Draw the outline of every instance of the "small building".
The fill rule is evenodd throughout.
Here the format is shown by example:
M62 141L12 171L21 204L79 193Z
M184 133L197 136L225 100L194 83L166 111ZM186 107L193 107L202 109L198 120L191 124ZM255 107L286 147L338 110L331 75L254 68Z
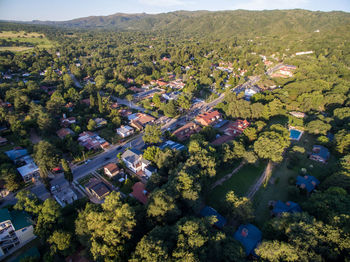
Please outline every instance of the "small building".
M241 135L244 131L250 124L247 120L243 120L237 119L234 123L230 122L222 127L220 130L224 132L225 134L226 135L235 137Z
M61 188L57 188L56 190L52 191L52 193L56 201L63 207L64 207L67 205L72 204L75 200L79 199L78 198L75 192L69 187L64 187L63 189Z
M21 167L17 168L18 171L22 177L25 183L32 181L32 179L38 177L39 175L39 169L37 165L32 161Z
M312 153L309 158L312 160L317 161L322 163L326 163L328 160L330 156L330 152L329 151L326 147L319 145L314 145L312 151Z
M6 138L0 137L0 146L5 145L8 141Z
M170 140L168 140L166 141L159 146L160 149L163 150L166 148L170 148L172 150L180 150L178 151L184 150L187 148L183 145Z
M103 145L102 148L108 147L109 145L110 144L106 145L103 144L107 141L93 132L88 131L80 134L79 135L78 141L80 145L84 147L88 150L97 150L101 148L101 145Z
M197 122L204 126L208 126L213 125L218 122L221 118L221 113L220 115L219 111L216 110L211 112L206 112L197 116L195 119Z
M297 180L296 185L303 189L307 189L305 190L309 193L313 191L319 183L320 183L318 179L317 180L314 176L306 175L304 177L302 176L297 176Z
M5 154L15 163L16 163L21 160L21 158L27 155L28 155L28 151L25 149L19 148L15 148L12 150L6 151Z
M297 118L304 118L305 117L305 113L296 111L293 111L289 112L289 114Z
M131 195L139 201L144 204L146 204L148 200L148 193L145 188L145 184L142 183L142 182L138 182L134 184L132 188L133 191L132 191Z
M73 136L75 133L69 128L63 128L59 129L56 133L60 139L64 139L65 137L69 135Z
M91 178L90 180L85 186L86 191L90 194L95 197L99 200L103 200L105 197L111 193L111 191L107 185L101 180L96 178Z
M176 100L179 96L180 93L178 92L170 92L172 93L168 93L162 94L162 96L163 98L169 101L170 100Z
M241 225L238 229L234 234L234 238L242 244L245 250L245 252L247 256L252 255L254 256L255 254L254 250L262 240L262 232L255 226L251 224L246 224L248 225Z
M101 127L105 125L107 125L107 120L106 120L103 118L95 118L94 120L96 124L97 129L98 128Z
M200 211L200 215L203 217L215 217L216 221L214 224L217 228L222 229L225 225L227 223L226 219L217 212L214 208L207 206L206 206Z
M122 125L121 127L116 129L117 134L123 138L127 137L133 134L134 133L134 129L131 127L127 125Z
M198 133L201 129L201 127L197 124L193 122L190 122L188 123L174 131L173 134L175 136L181 141L186 139L190 137L193 134Z
M105 166L104 167L104 173L110 178L112 178L117 175L121 172L121 169L117 166L118 165L114 163L110 163Z
M66 127L76 123L76 119L77 118L73 117L66 118L64 114L64 118L61 119L61 125Z
M22 211L13 210L11 212L7 209L0 209L0 261L5 257L21 247L25 244L37 237L34 234L33 224L28 214Z
M284 213L295 213L302 212L302 210L298 204L294 202L290 201L288 201L285 203L281 202L283 201L278 200L274 205L272 212L274 216L281 216L283 212Z
M134 173L142 177L146 177L147 179L157 170L152 167L150 167L151 162L147 160L142 157L142 153L139 151L135 149L129 149L122 154L122 159L128 168L129 169Z

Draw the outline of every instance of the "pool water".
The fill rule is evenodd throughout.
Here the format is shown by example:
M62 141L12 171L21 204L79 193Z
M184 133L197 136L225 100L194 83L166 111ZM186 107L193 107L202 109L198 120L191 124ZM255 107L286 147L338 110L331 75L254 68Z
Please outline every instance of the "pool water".
M299 140L303 132L295 129L291 129L290 132L290 138L294 140Z

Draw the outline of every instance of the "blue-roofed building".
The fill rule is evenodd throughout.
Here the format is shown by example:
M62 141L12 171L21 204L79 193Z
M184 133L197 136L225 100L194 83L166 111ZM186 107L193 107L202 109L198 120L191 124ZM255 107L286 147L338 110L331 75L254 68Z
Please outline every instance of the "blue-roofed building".
M330 152L329 151L326 147L319 145L314 145L312 151L312 153L309 158L312 160L314 160L322 163L326 163L328 160L330 156Z
M25 149L12 149L14 150L6 151L5 154L14 162L18 161L19 159L27 155L28 155L28 151Z
M163 150L166 148L169 148L173 150L173 149L176 150L184 150L187 148L183 145L170 140L168 140L166 141L159 146L160 149Z
M234 234L234 238L242 244L245 250L246 255L249 256L250 254L255 255L254 249L256 248L262 239L262 232L255 226L251 224L246 224L248 225L241 225L238 229Z
M300 187L301 188L306 189L309 193L313 191L320 182L313 176L305 175L304 177L300 176L297 177L297 180L296 185Z
M207 206L206 206L200 211L200 215L203 217L208 217L215 216L217 220L214 224L217 227L221 229L222 228L223 228L227 221L226 220L223 216L219 214L216 210L211 207Z
M222 119L222 120L218 122L218 123L213 126L215 128L220 128L225 125L225 124L229 122L228 120L224 119Z
M273 209L272 211L274 215L275 216L279 216L283 213L295 213L302 212L301 208L300 207L297 203L291 201L287 201L286 203L281 202L283 201L278 200L275 204Z

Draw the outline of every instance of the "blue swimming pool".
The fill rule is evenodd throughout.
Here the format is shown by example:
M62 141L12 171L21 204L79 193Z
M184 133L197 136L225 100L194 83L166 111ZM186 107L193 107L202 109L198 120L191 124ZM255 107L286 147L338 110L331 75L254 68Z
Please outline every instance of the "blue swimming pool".
M303 132L295 129L291 129L290 132L290 138L293 140L299 140Z

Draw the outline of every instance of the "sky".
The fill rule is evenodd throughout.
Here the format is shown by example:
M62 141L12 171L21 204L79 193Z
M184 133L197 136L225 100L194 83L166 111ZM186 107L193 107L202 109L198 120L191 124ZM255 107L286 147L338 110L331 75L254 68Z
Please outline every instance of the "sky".
M330 11L337 10L350 12L350 0L0 0L0 20L16 20L23 21L40 20L63 21L81 17L91 16L108 15L119 13L148 13L153 14L181 10L209 10L213 11L220 10L226 10L245 9L249 10L280 9L293 9L297 8L318 11Z

